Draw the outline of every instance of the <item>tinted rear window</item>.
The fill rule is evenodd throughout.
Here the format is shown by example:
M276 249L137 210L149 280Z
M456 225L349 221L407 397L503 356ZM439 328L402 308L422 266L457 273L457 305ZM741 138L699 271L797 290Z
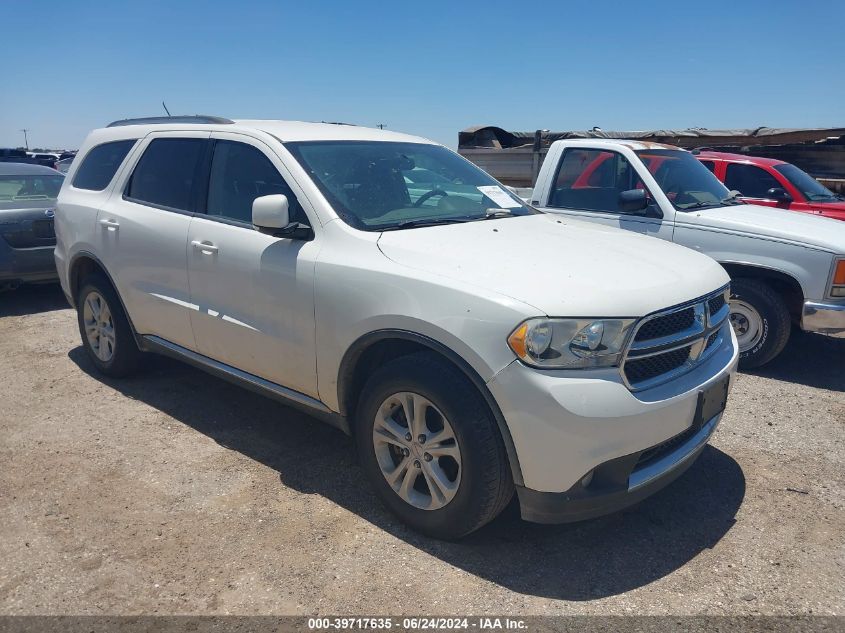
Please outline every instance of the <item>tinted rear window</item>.
M127 196L137 201L178 210L190 211L198 163L207 143L207 139L195 138L160 138L152 141L148 146L135 169L126 192Z
M105 189L111 181L120 165L137 140L131 139L105 143L97 146L90 150L74 176L73 184L75 188L98 191Z

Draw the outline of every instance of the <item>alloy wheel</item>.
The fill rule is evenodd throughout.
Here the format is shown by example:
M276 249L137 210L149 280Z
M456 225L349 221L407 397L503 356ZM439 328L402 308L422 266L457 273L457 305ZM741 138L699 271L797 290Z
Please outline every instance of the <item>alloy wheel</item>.
M460 449L452 425L446 417L431 401L419 394L408 392L398 392L386 398L378 409L374 423L372 439L376 457L383 476L392 489L408 504L423 510L437 510L447 505L455 496L460 485L462 460Z
M87 295L83 304L83 320L86 337L91 349L99 360L105 363L111 360L114 355L116 341L114 323L108 304L100 293L93 291Z

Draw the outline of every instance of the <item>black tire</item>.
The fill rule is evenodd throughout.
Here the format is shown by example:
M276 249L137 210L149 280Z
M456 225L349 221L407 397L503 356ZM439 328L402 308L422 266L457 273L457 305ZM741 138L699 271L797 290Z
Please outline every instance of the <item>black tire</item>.
M78 324L83 346L88 356L99 372L109 377L120 378L128 376L137 371L141 363L142 354L137 345L132 329L116 292L109 281L102 274L94 273L83 280L77 295L77 308ZM114 342L113 353L109 359L105 361L98 357L86 334L83 314L85 302L92 292L98 293L105 301L109 309L114 330Z
M373 373L363 388L357 409L355 431L357 450L362 467L378 495L387 507L405 523L421 533L440 539L453 540L467 535L495 518L507 505L513 495L514 489L505 447L494 418L482 396L462 372L433 352L420 352L390 361ZM387 482L377 460L373 439L373 430L377 411L386 399L399 392L414 392L431 401L449 421L454 431L461 457L460 483L454 497L444 507L434 510L420 509L405 501Z
M788 342L791 330L791 319L789 311L782 297L763 281L755 279L743 278L731 281L731 300L745 302L754 308L759 314L762 320L762 335L752 348L740 352L739 365L740 369L751 369L759 367L769 362L779 355Z

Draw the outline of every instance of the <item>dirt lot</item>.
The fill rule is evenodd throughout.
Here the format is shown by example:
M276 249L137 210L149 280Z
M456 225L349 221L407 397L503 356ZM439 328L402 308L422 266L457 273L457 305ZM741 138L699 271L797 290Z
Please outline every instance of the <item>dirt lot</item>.
M781 359L757 375L741 375L718 434L692 469L675 484L637 507L616 516L570 526L537 526L521 522L514 510L457 545L432 541L407 530L380 507L355 464L349 439L301 414L168 359L156 359L142 377L118 382L96 377L81 348L73 314L56 287L41 287L0 295L0 614L272 613L277 614L571 614L576 613L845 614L845 342L796 333Z

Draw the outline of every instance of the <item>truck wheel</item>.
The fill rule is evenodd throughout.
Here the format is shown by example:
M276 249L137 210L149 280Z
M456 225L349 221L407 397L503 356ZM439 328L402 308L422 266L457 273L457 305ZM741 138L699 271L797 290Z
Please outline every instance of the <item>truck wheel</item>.
M783 349L787 343L791 329L791 321L788 309L780 295L764 282L754 279L736 279L731 282L730 312L730 321L737 338L740 350L739 367L744 370L759 367L775 358Z
M115 291L106 278L99 274L94 274L84 279L77 296L77 309L78 323L83 346L96 367L101 373L111 377L124 377L134 372L139 366L142 354L138 348L130 325Z
M440 539L457 539L477 529L497 516L511 499L514 490L504 445L492 413L470 381L456 368L433 353L421 352L388 362L369 378L360 396L355 429L357 449L363 469L384 504L404 522L420 532Z

